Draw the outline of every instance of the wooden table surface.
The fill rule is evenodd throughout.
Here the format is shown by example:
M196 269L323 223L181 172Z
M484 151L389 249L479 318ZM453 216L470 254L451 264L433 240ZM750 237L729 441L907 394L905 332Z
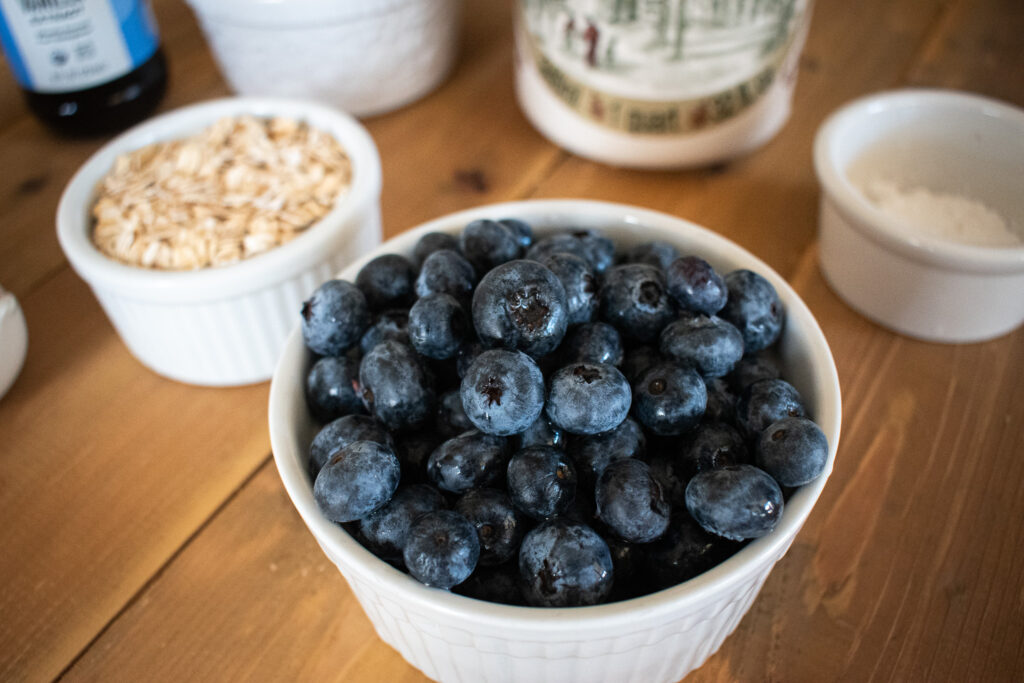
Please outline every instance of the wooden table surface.
M631 203L675 214L710 227L759 255L791 282L819 319L835 354L844 396L843 434L834 472L814 513L734 634L691 679L699 681L1022 680L1024 667L1024 329L989 343L955 346L916 342L881 329L846 307L824 284L816 258L817 186L810 163L813 133L828 113L855 96L907 84L965 89L1024 105L1024 6L1017 0L818 0L800 70L792 118L777 138L754 155L726 166L686 172L645 172L613 169L576 158L547 142L524 120L513 94L510 14L502 3L468 0L458 68L438 92L401 111L366 121L384 160L383 218L389 236L444 213L493 201L540 197L584 197ZM75 169L104 141L58 141L27 114L5 67L0 82L0 283L18 296L26 314L31 342L24 370L0 408L0 680L255 680L420 681L424 678L377 638L342 578L322 554L286 496L271 459L266 414L268 384L226 389L196 388L158 377L130 357L85 284L70 269L55 239L54 214L59 194ZM163 110L228 93L189 8L179 0L155 2L172 74Z

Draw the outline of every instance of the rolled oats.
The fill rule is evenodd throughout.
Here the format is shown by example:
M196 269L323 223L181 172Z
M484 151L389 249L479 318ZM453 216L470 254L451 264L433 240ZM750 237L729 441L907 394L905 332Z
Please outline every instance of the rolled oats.
M294 119L280 117L265 119L243 116L224 118L193 137L150 145L117 158L110 173L101 182L93 212L93 241L103 253L123 263L156 269L183 270L230 264L285 244L324 216L349 191L352 176L351 161L335 137Z

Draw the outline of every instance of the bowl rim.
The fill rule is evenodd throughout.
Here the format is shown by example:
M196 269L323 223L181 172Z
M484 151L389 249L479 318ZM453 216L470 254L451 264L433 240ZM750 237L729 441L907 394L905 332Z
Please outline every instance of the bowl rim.
M1024 246L990 247L958 243L927 236L920 236L906 230L904 221L885 212L862 195L836 163L832 152L833 144L851 129L871 125L871 118L893 112L955 110L981 117L1000 120L1019 128L1024 137L1024 110L998 100L956 90L929 88L902 88L875 93L852 100L829 115L816 132L813 147L814 167L825 196L832 200L843 213L856 219L846 222L880 245L923 263L936 265L954 270L985 273L1014 273L1024 271Z
M349 566L341 572L351 581L350 571L358 571L360 580L371 580L403 601L427 606L434 615L445 615L455 623L486 625L501 629L517 629L524 633L561 631L567 621L578 629L623 628L623 617L643 615L644 619L657 619L715 599L722 589L736 586L763 569L764 561L781 556L795 537L816 502L832 470L840 436L841 403L838 373L824 333L804 302L777 272L738 244L689 221L668 214L629 205L590 200L545 199L488 204L442 216L397 235L343 270L339 276L353 277L366 262L386 252L409 253L420 236L433 230L453 233L475 218L520 217L530 222L583 216L666 234L685 232L726 252L728 259L742 261L772 282L788 308L788 319L799 319L813 357L815 385L823 390L817 398L822 409L815 419L829 438L829 454L826 469L816 480L798 489L791 497L779 525L771 535L752 541L723 563L686 582L645 596L596 606L554 608L514 606L487 602L425 586L371 554L343 529L322 517L314 501L304 453L294 451L294 428L287 415L298 372L289 377L296 360L304 365L305 351L298 322L286 342L273 377L269 393L268 414L273 457L287 493L308 528L330 559L341 556Z
M78 169L62 193L56 213L57 236L64 253L77 273L93 287L115 290L130 298L165 302L206 301L224 298L275 284L308 267L309 263L319 260L338 237L338 230L353 231L369 205L379 201L381 189L381 165L376 146L367 130L351 115L320 103L300 99L265 97L227 97L200 102L175 109L140 123L107 142ZM185 271L155 270L121 263L97 250L90 237L92 221L90 213L98 184L109 171L117 156L147 145L196 133L224 116L248 115L259 117L284 116L301 120L335 137L352 161L352 181L348 191L323 217L292 240L266 252L232 264Z

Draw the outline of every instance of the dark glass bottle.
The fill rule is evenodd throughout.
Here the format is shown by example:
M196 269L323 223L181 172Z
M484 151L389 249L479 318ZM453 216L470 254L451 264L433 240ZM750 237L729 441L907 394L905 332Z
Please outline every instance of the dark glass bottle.
M0 42L32 112L55 131L70 135L88 135L114 132L137 122L152 112L165 93L167 84L167 67L149 5L143 0L111 0L87 3L83 0L23 0L16 5L8 4L0 8Z

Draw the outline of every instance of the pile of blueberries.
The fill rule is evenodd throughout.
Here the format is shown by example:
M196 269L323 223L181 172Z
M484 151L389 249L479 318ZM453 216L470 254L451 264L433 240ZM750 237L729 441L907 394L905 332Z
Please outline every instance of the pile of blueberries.
M301 309L304 340L315 359L306 377L306 399L312 415L323 425L308 449L314 496L325 518L340 524L373 553L428 585L495 602L537 606L578 606L632 598L678 584L718 564L751 539L770 533L779 522L788 493L822 474L829 450L825 435L807 416L799 392L782 378L773 350L786 321L783 305L769 281L748 269L719 274L704 260L664 242L647 242L621 252L597 230L569 229L535 240L531 226L515 218L470 222L458 236L429 232L418 241L411 258L389 253L366 263L353 283L335 279L319 287Z

